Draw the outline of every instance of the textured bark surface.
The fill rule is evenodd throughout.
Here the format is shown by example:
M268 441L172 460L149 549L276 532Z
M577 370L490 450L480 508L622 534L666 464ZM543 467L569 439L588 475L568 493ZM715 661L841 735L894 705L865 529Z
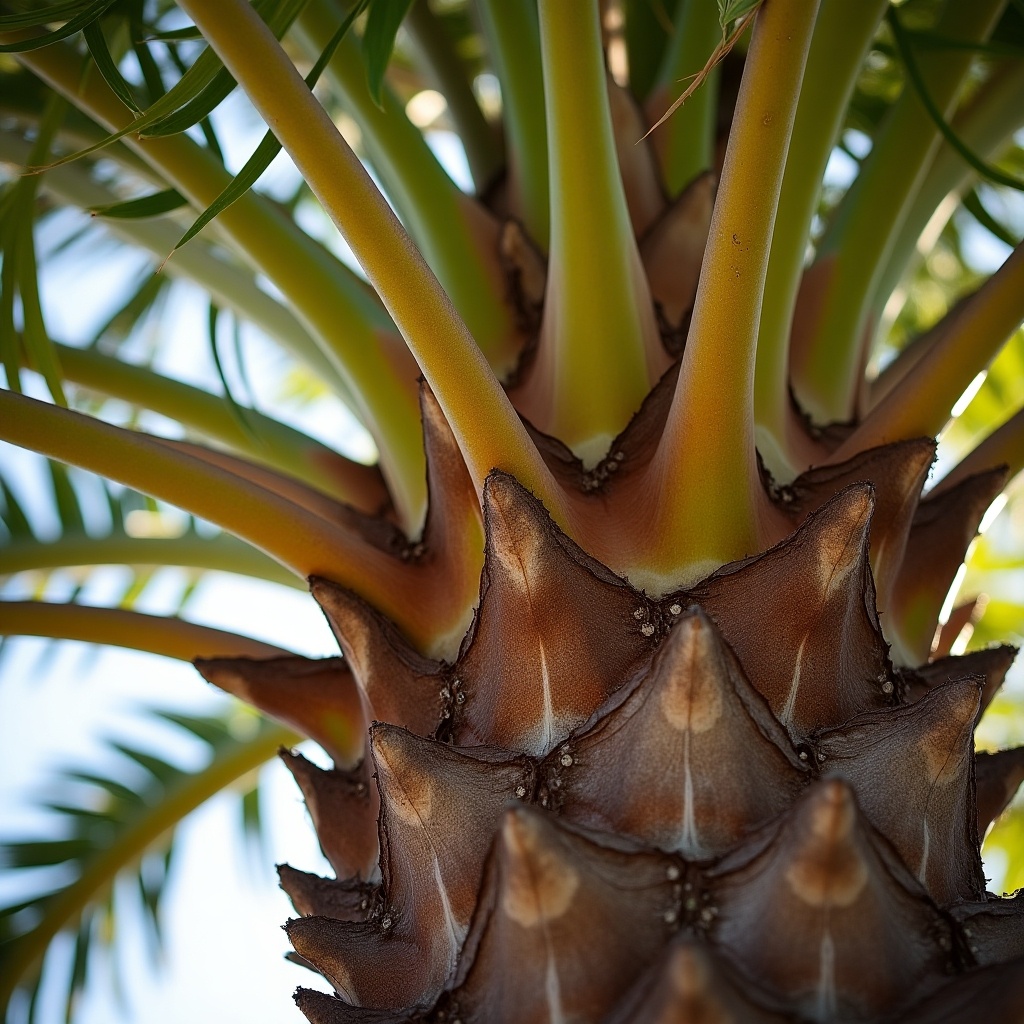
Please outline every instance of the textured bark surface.
M921 561L915 529L932 530L938 505L915 513L931 443L892 446L799 482L796 532L764 554L726 566L689 590L653 602L565 538L540 504L511 477L492 473L484 492L485 561L476 616L452 662L424 657L378 611L326 580L312 583L345 653L345 662L207 663L208 677L297 722L339 701L357 700L371 726L359 767L325 772L297 755L283 755L299 782L337 881L281 867L281 879L299 915L286 926L299 960L327 977L337 996L299 990L297 1002L312 1022L603 1022L950 1021L1018 1019L1024 924L1022 901L985 893L978 839L1024 779L1021 751L974 755L973 729L1014 657L1009 646L894 669L876 603L872 563L899 555L892 579ZM981 504L972 497L951 524L960 551ZM883 470L880 487L853 478L865 467ZM290 689L298 710L278 706Z

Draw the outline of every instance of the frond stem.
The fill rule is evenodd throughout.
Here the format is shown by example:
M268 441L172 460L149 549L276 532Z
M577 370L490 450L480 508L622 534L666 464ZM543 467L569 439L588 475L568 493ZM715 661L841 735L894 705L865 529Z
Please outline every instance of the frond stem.
M588 464L596 464L642 402L649 388L648 353L661 351L652 304L635 241L615 149L597 0L567 4L557 0L541 0L539 10L548 146L551 207L551 244L543 322L534 373L548 392L548 403L538 425L561 439Z
M897 440L936 435L948 420L952 407L976 375L984 369L1024 318L1024 247L1018 246L1000 268L970 298L954 309L939 327L927 351L874 408L829 461L839 462L859 451Z
M817 0L794 0L788 3L767 3L759 10L747 59L689 331L673 401L651 470L656 489L650 568L677 583L705 574L709 569L758 550L767 504L758 473L753 434L753 382L761 304L776 211L805 61L817 10Z
M569 519L561 493L468 329L382 195L269 30L246 0L182 0L182 4L274 131L345 238L407 341L458 440L468 467L479 488L493 467L512 473L539 496L562 523Z

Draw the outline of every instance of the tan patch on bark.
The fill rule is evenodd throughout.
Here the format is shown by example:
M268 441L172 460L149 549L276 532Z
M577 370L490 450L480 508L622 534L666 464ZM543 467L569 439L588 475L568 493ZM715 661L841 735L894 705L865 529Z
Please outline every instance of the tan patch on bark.
M507 818L502 831L502 837L507 855L508 873L502 897L502 907L506 915L524 928L534 928L565 915L571 905L580 883L578 872L549 848L542 846L533 824L512 814Z
M786 872L786 880L798 898L812 907L849 907L855 902L868 882L868 869L860 853L850 840L854 828L856 812L850 793L841 783L830 783L809 812L810 836L795 861Z

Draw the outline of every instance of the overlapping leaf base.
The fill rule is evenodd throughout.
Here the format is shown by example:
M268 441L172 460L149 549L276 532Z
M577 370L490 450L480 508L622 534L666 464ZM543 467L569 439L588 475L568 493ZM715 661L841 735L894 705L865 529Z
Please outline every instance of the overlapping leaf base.
M350 706L359 683L368 720L386 711L399 721L370 727L367 757L354 769L327 771L287 754L338 880L320 879L284 866L280 878L300 915L286 926L298 958L333 983L337 997L300 989L298 1005L314 1024L411 1021L504 1024L675 1022L887 1021L954 1022L1024 1019L1024 904L985 894L978 839L1024 777L1021 752L974 756L973 727L1013 656L1009 648L941 660L914 670L893 667L879 622L870 560L881 545L913 552L916 497L931 448L914 446L869 455L877 464L904 467L875 477L905 480L877 502L872 486L853 482L825 501L820 488L843 486L859 467L800 483L790 498L812 510L792 536L762 555L726 566L691 590L651 601L592 559L559 532L538 502L509 477L493 473L485 492L486 559L478 614L454 664L424 658L362 600L323 580L313 587L349 657L316 673L281 665L303 688L317 678L334 698L290 686L314 717L332 704ZM235 662L204 665L207 674L269 705L281 700L264 666Z

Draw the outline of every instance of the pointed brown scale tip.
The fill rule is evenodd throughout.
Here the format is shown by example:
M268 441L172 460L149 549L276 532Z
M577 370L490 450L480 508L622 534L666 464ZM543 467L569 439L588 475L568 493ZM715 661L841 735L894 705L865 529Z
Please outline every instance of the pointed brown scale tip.
M299 988L295 993L294 998L298 1008L312 1024L415 1024L426 1019L414 1011L410 1013L399 1011L369 1009L352 1005L339 997L315 990Z
M813 514L791 537L762 555L726 566L681 597L668 599L662 606L671 616L693 599L711 616L738 657L745 674L792 736L800 741L818 727L841 724L862 711L887 705L894 694L885 645L874 610L874 594L867 554L867 537L871 520L872 492L867 484L850 486ZM775 613L780 606L786 608L785 616Z
M709 949L688 938L673 942L652 969L642 976L603 1024L765 1024L785 1024L793 1018L752 1002L758 987L745 980L737 979L723 961Z
M377 821L379 806L376 787L371 784L365 762L352 772L322 770L301 755L283 750L280 756L300 787L324 854L340 878L355 876L366 880L376 876L379 851L377 833Z
M376 886L356 879L338 880L328 879L296 869L286 864L278 865L279 880L281 887L289 897L297 913L303 916L315 915L350 921L364 921L373 902Z
M461 1020L502 1024L547 1024L551 1021L601 1021L634 980L658 955L678 914L671 878L678 878L678 870L666 856L603 846L531 810L520 808L506 812L490 858L481 898L453 986L452 1001Z
M371 744L381 798L381 826L385 844L382 866L387 903L402 920L395 933L405 934L438 957L454 964L475 906L486 855L506 803L532 788L530 765L523 759L494 756L489 759L476 758L437 742L417 737L405 730L378 724L371 730Z
M1001 1024L1012 1024L1024 1020L1024 958L1019 958L1008 963L984 967L956 977L910 1013L901 1018L900 1024Z
M1024 780L1024 746L993 753L977 753L975 764L978 816L978 835L984 836L989 827L1010 804Z
M666 203L650 140L645 137L647 126L644 116L631 93L616 83L609 73L607 77L609 103L617 157L634 236L641 237L661 215Z
M478 494L454 434L434 394L425 382L420 383L420 407L427 467L428 507L420 552L415 545L411 552L420 567L428 570L443 567L445 574L445 588L455 594L464 592L466 607L461 630L455 638L456 646L467 626L475 596L480 567L479 553L482 543L482 524ZM466 544L471 546L475 558L466 559Z
M510 287L513 302L521 321L522 330L532 335L539 331L547 282L547 268L545 259L527 236L521 224L515 220L509 219L504 221L499 240L499 253Z
M981 701L981 711L986 709L1003 683L1007 672L1017 654L1017 649L1009 644L970 652L963 655L942 657L911 670L903 670L902 674L906 685L906 700L914 703L935 687L949 681L970 676L984 679Z
M708 171L694 179L655 222L640 241L640 252L653 298L657 304L664 334L671 341L670 350L678 356L686 338L681 330L694 303L701 266L710 228L715 192L715 177Z
M786 492L790 500L785 506L799 521L843 488L854 482L870 482L875 488L875 506L871 530L871 564L877 591L878 608L883 612L888 608L893 585L904 555L907 539L925 480L935 456L935 441L929 438L921 438L887 445L865 451L841 463L811 469L794 480Z
M654 647L657 634L645 600L627 584L579 548L556 527L541 504L512 477L495 471L486 480L484 495L487 540L479 610L453 674L465 701L456 707L451 735L461 745L491 744L536 755L546 754L582 723L645 661Z
M445 979L436 977L434 970L436 966L425 952L407 939L395 934L396 920L386 911L365 922L342 921L322 916L301 917L287 922L284 928L295 950L331 983L337 993L348 1003L373 1009L393 1011L434 1000Z
M914 664L927 660L941 609L952 582L987 510L1006 482L1008 471L1006 467L998 468L969 477L957 485L927 498L920 502L914 515L905 550L895 581L889 613L906 657Z
M712 916L709 939L735 962L745 976L757 979L787 1004L791 1015L820 1022L853 1019L877 1020L939 983L954 944L951 926L926 896L882 837L864 820L850 787L840 779L828 779L813 785L791 810L721 862L709 875Z
M349 663L353 675L367 697L373 718L405 727L422 735L431 734L437 726L441 709L439 695L443 682L440 663L422 656L409 644L393 624L354 593L330 581L314 577L310 581L311 592L321 607Z
M247 658L196 659L193 664L205 679L318 742L340 767L352 767L362 758L365 747L366 724L360 693L345 662L340 658L310 659L298 656L286 656L262 660Z
M984 966L1001 963L1024 956L1024 889L1009 897L990 896L982 902L959 904L952 908L952 914L960 924L970 952L979 965Z
M655 655L650 671L614 697L594 725L570 743L569 765L559 772L560 812L571 821L605 831L629 835L654 846L697 859L722 854L749 831L788 807L806 783L807 771L789 739L760 696L745 679L733 653L726 648L712 622L697 606L682 615Z
M839 728L823 733L816 742L823 769L841 774L853 786L864 814L896 848L911 871L940 906L980 896L984 888L977 836L973 768L973 731L980 708L979 679L966 679L938 686L918 703L864 715Z

